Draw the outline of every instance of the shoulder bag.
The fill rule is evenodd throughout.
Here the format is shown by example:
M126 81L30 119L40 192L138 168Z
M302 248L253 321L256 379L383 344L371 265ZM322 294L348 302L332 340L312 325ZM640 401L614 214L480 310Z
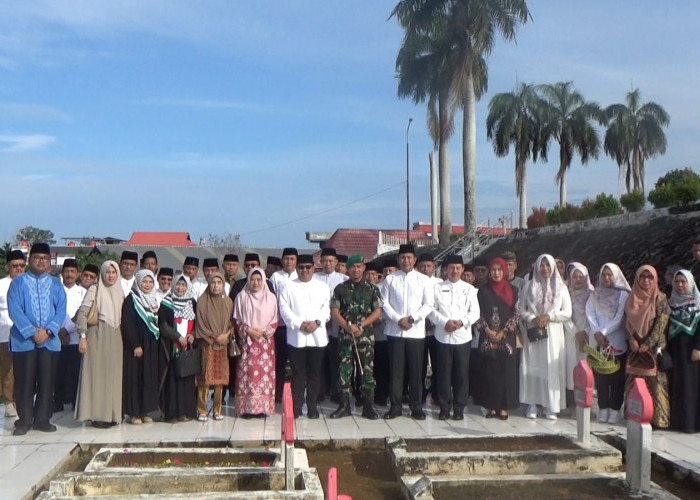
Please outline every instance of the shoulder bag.
M88 311L86 318L88 327L95 326L98 324L99 318L99 312L97 306L97 294L99 290L99 283L96 287L96 291L95 296L93 302Z

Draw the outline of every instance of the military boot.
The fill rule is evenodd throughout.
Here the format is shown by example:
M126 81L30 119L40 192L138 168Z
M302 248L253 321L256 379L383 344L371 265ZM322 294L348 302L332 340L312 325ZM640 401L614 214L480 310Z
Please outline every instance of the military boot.
M371 420L375 420L379 418L379 416L374 406L373 401L373 394L368 392L369 393L363 394L363 408L362 415L363 417Z
M338 408L334 412L329 415L329 418L334 419L343 418L341 417L351 416L351 410L349 398L345 395L341 395L341 401Z

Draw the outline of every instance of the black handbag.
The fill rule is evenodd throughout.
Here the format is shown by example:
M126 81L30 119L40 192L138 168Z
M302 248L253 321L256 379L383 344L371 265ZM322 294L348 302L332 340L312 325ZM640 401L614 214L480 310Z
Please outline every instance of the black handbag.
M176 378L184 378L199 374L201 369L201 352L199 348L191 348L186 350L176 352L173 358L173 362Z
M659 370L664 371L671 371L673 368L673 360L670 354L665 350L660 350L657 354L657 365Z
M532 327L527 329L527 335L530 342L536 342L548 338L548 332L546 327L538 328L540 327Z

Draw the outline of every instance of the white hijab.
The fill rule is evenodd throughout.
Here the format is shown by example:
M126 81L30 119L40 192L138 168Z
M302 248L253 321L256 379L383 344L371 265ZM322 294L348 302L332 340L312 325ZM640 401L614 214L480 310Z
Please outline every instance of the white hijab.
M568 293L567 287L557 269L555 260L550 254L543 254L538 257L533 272L533 277L529 285L526 299L528 310L538 315L545 314L550 314L554 312L556 308L560 307L562 294L564 292ZM546 259L551 269L551 273L549 278L545 280L540 271L540 265Z

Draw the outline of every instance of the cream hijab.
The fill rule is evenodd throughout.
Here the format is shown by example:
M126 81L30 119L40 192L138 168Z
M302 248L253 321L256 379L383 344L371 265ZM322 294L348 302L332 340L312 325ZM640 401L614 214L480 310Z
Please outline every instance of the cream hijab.
M124 297L120 282L120 273L119 266L115 261L107 260L101 266L98 284L91 286L86 295L81 306L86 306L91 307L96 300L99 322L103 322L115 328L119 328L121 323L121 314ZM111 285L107 284L106 279L106 274L110 266L116 271L117 275L115 283Z

